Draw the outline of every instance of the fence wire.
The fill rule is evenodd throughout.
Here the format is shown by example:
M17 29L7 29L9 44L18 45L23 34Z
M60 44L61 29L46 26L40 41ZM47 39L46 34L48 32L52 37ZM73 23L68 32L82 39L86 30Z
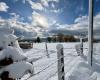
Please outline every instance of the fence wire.
M53 65L57 63L59 59L60 61L61 59L61 58L65 58L69 55L68 54L73 53L71 52L75 52L77 51L72 51L69 53L66 54L68 55L64 55L66 56L60 58L58 59L43 69L36 73L31 75L26 79L24 80L27 80L33 77L34 76L39 74L51 67ZM57 70L53 75L53 76L57 74L58 72ZM76 49L74 48L62 48L65 49ZM46 49L42 49L34 48L39 50L44 50ZM41 59L47 56L45 55L46 56L41 56ZM82 48L85 49L89 49L87 48ZM48 80L47 78L46 80ZM50 51L50 50L49 49L49 51ZM41 52L42 51L40 51L40 52ZM77 55L76 54L76 56L77 56Z
M27 80L40 73L46 70L56 63L59 62L57 61L62 59L60 58L64 58L68 56L68 55L63 56L65 57L61 57L46 67L38 72L32 75L26 79L24 80ZM58 73L57 70L55 74ZM75 51L74 50L74 52L75 52Z

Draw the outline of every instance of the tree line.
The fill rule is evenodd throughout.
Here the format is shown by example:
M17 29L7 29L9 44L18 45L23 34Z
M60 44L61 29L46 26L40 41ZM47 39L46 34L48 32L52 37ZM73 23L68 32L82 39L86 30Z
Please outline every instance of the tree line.
M72 35L65 35L61 33L57 34L59 35L54 35L50 37L48 37L44 39L40 37L37 37L35 41L36 42L40 43L41 42L75 42L80 40L78 39L77 39Z

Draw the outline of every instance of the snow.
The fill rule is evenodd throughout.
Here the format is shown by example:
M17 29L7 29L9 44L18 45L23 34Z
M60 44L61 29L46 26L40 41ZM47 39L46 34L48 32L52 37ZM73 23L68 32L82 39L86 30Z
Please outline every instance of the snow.
M75 46L76 50L78 55L82 55L81 51L82 52L81 50L82 44L78 44L76 45Z
M0 53L0 60L7 58L12 58L14 62L17 61L25 60L26 58L26 56L21 52L23 51L21 51L17 48L9 46L7 48L3 49Z
M83 44L84 48L83 53L85 55L78 56L78 53L79 55L81 51L79 49L81 48L81 44L79 42L73 43L47 43L49 58L47 57L47 53L45 48L45 43L34 43L32 49L22 50L19 46L17 39L18 38L14 35L14 31L12 29L8 28L0 28L0 48L4 48L2 49L4 50L0 51L0 60L2 60L6 58L12 58L14 62L14 63L11 64L7 66L0 68L0 73L2 73L4 71L9 71L10 75L10 77L15 78L21 78L21 80L25 80L25 79L30 76L30 75L26 73L31 73L31 76L28 80L58 80L58 74L57 67L57 63L59 59L57 59L57 50L58 52L62 48L63 48L64 56L64 62L65 76L65 80L100 80L100 47L100 43L98 43L94 44L93 61L93 65L94 66L90 67L87 61L87 59L88 49L87 51L88 44L86 43ZM9 44L13 46L8 46ZM28 63L31 62L32 64Z
M57 51L56 46L60 43L47 43L48 51L50 57L49 59L46 55L45 43L34 43L32 49L23 49L23 52L19 47L18 42L15 41L15 44L17 44L13 47L9 47L9 46L5 48L5 49L0 52L0 60L6 57L12 57L15 62L12 64L4 68L4 70L6 70L10 72L10 76L18 78L22 77L22 79L20 80L25 80L25 78L29 77L29 75L23 76L25 72L27 72L29 69L33 75L33 76L28 79L29 80L58 80L57 63L58 62L57 55ZM87 56L88 50L86 49L88 45L87 43L84 43L84 51L83 49L84 56L78 56L77 52L76 51L75 46L79 44L79 42L75 42L77 43L62 43L59 45L63 45L64 52L64 56L65 80L100 80L100 53L100 43L94 44L94 49L93 62L93 66L92 68L88 65L87 60ZM27 62L25 61L22 60L26 60L26 57L28 58L27 61L29 61ZM33 65L29 63L27 63L32 61ZM61 46L57 47L59 48L63 47ZM16 62L17 61L19 62Z
M5 60L4 64L5 63L9 64L8 63L10 64L5 66L0 66L0 74L4 72L4 71L8 71L9 73L9 75L10 77L15 79L22 78L25 74L30 73L32 74L30 75L34 74L34 70L33 65L28 62L27 61L31 60L27 58L22 50L19 46L17 39L18 38L14 35L14 31L12 29L8 28L0 28L0 47L2 50L0 52L0 58L1 62L6 59L11 58L13 61L10 63L9 59L7 63Z
M59 44L55 47L59 50L63 48L63 45L61 44Z
M98 61L100 62L99 55L100 57L99 51L100 51L99 47L100 49L100 45L99 43L95 44L94 45L95 50L94 53L94 59L98 60L92 64L94 64L92 71L87 62L87 56L86 58L88 51L87 49L86 49L88 45L87 43L84 43L84 55L83 57L78 56L75 48L75 45L79 44L78 42L76 43L61 43L64 47L63 46L64 50L64 54L65 58L64 56L65 64L64 62L65 66L65 80L100 80L100 74L99 70L100 71L99 67L100 67L99 65L97 67L94 63L98 64L100 64L100 63L97 62ZM37 74L27 80L42 80L40 79L47 80L58 80L57 64L57 52L56 45L60 44L58 43L49 43L47 44L48 48L48 53L50 54L50 58L46 58L48 57L43 55L46 55L45 43L34 43L33 45L33 49L30 49L25 51L28 57L30 58L34 57L33 58L37 57L38 59L37 61L33 61L35 74ZM49 66L50 64L51 66L51 64L53 65L46 69L45 68ZM44 68L45 70L39 73L38 72L42 70L43 70ZM43 56L42 58L38 58L42 56ZM55 63L53 64L51 63ZM22 80L24 80L23 78Z
M69 80L88 80L91 74L91 70L89 68L88 64L84 63L85 62L80 62L74 70L73 68L73 70L69 77Z
M33 65L27 62L23 61L19 62L12 64L8 66L3 69L5 71L9 71L9 73L10 77L14 78L18 78L17 79L22 77L28 72L30 72L32 75L34 72Z
M16 43L15 45L16 41L17 38L14 34L14 30L9 28L0 28L0 48L6 48L10 43L11 45L11 41L14 45L15 47Z

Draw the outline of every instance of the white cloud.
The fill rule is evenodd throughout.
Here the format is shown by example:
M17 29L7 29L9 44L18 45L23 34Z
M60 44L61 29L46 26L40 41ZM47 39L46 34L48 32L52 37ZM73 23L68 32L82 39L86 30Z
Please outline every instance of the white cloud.
M13 0L14 3L19 2L17 1L21 1L24 5L26 2L26 0Z
M48 28L49 26L49 24L47 18L40 14L36 12L33 12L32 16L33 22L32 22L34 26L42 28Z
M54 10L49 10L50 12L57 13L61 13L63 11L60 9L52 9Z
M42 35L42 36L46 34L43 30L47 29L49 35L50 34L56 34L61 32L62 33L74 35L80 35L84 33L85 34L87 34L88 28L88 16L83 16L76 18L73 24L58 24L54 19L49 25L48 19L44 16L34 11L32 14L32 15L33 16L28 18L32 18L32 24L24 23L17 21L17 20L20 16L17 15L13 13L11 14L14 15L14 18L8 20L8 21L13 28L17 31L21 31L19 32L21 36L21 34L23 34L29 36L30 33L32 37L33 33L35 36L37 33ZM100 26L99 28L100 22L100 13L99 13L95 16L94 17L94 33L97 37L98 36L100 35ZM1 23L5 21L4 19L0 18L0 21Z
M14 19L18 20L20 17L20 15L18 15L15 13L10 13L10 14Z
M43 10L44 8L41 3L37 2L33 2L32 0L27 0L31 6L32 9L39 10Z
M47 30L48 32L48 34L56 34L62 32L60 33L75 35L79 35L84 33L87 34L88 28L88 16L84 16L76 18L73 24L58 24L57 21L53 20L49 25L48 19L44 16L36 12L33 12L32 17L29 18L32 18L32 24L26 23L24 23L17 20L21 17L20 16L15 14L16 13L11 13L12 17L12 18L7 20L3 19L0 17L0 25L4 27L8 27L8 25L14 29L15 29L17 35L23 35L28 37L29 36L36 36L37 34L38 33L42 35L42 36L46 34L47 33L43 30ZM94 17L94 33L96 37L100 37L100 13L99 13L95 16ZM6 23L8 22L9 24Z
M45 7L49 7L49 2L54 2L58 3L60 1L58 0L40 0L41 4L45 6ZM56 5L52 4L53 7Z
M59 0L46 0L48 1L59 2Z
M48 1L46 0L41 0L41 4L46 7L49 7Z
M75 23L83 22L88 20L88 16L82 16L80 17L79 17L75 19Z
M83 17L79 17L75 19L75 23L73 27L73 29L81 30L79 29L84 30L86 30L84 29L88 30L88 16L81 16ZM100 13L99 13L95 16L94 17L94 30L96 30L100 29L99 24L100 26Z
M73 35L79 35L80 36L82 34L89 35L87 34L88 30L88 16L84 16L76 18L73 24L68 24L70 25L66 24L60 24L56 23L53 25L54 26L49 28L49 32L52 34L55 33L53 34L61 33ZM100 38L100 13L99 13L95 16L94 17L94 29L93 27L94 31L94 34L95 36Z
M52 8L55 8L55 4L53 3L51 4Z
M15 34L18 36L32 37L36 36L37 34L36 30L31 24L27 23L25 23L18 21L18 17L15 17L19 15L16 15L16 16L11 18L12 19L4 19L0 18L0 27L9 27L15 30ZM15 15L15 14L14 13L14 15Z
M9 8L6 3L2 2L0 2L0 11L8 12L7 11L8 7Z
M58 3L60 1L58 0L40 0L35 2L31 0L26 0L30 5L33 10L38 10L46 12L58 13L61 12L61 9L58 9L56 5L58 5L53 3ZM49 4L50 1L52 4Z
M32 17L30 16L26 17L28 18L28 20L32 21Z

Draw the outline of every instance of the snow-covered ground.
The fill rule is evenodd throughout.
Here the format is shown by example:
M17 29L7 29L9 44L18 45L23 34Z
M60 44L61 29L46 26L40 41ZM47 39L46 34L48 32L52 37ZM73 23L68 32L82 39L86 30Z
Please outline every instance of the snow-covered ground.
M94 53L93 58L94 56L93 62L93 66L92 71L87 62L87 58L86 57L88 53L88 50L86 49L84 49L84 54L86 55L82 57L78 56L77 57L77 53L75 49L75 45L79 43L77 42L78 43L61 43L62 44L63 44L64 48L64 54L65 58L64 56L65 64L64 62L65 68L65 80L100 80L100 58L99 60L100 54L99 55L100 51L100 43L98 43L94 44ZM48 43L47 45L48 47L48 51L50 58L49 58L46 56L45 43L34 43L33 45L33 49L25 50L24 51L25 55L31 59L29 60L33 59L33 64L35 73L36 74L28 79L29 80L58 80L57 71L57 54L56 45L60 43ZM84 48L87 48L88 46L88 44L86 43L84 43ZM26 80L24 79L28 77L26 76L21 79L22 80Z

